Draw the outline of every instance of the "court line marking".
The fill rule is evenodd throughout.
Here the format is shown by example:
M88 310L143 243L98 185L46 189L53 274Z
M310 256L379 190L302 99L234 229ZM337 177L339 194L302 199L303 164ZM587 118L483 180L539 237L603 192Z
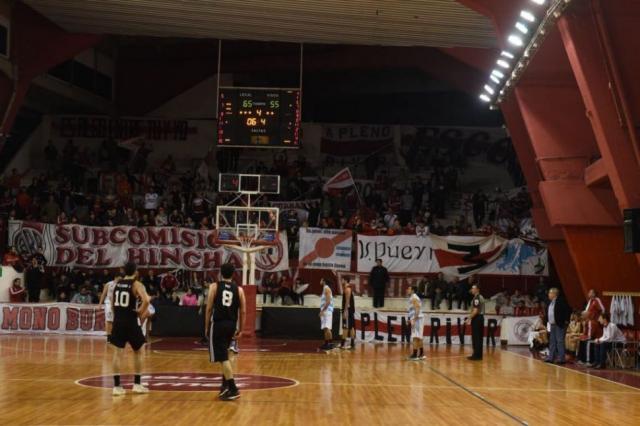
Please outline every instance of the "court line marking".
M509 353L515 356L525 359L539 362L546 365L551 366L565 370L585 376L592 378L600 379L609 383L629 388L636 392L640 392L640 389L623 383L618 382L586 372L569 368L562 365L552 364L543 362L534 358L530 357L506 350L503 352Z
M244 391L266 391L271 390L292 388L297 386L301 383L298 380L286 377L276 376L264 376L256 374L252 374L236 373L243 376L266 377L274 377L281 378L295 382L292 384L287 386L259 389L241 389ZM178 390L156 390L150 389L150 393L168 392L171 393L198 393L215 392L215 389L212 389L204 391ZM80 381L103 376L92 376L78 379L72 382L79 386L92 389L112 391L113 388L90 386L79 383ZM158 374L164 374L162 373L147 373L141 373L141 375ZM136 373L121 373L121 375L132 375ZM197 372L191 374L212 374L210 373L205 373ZM129 394L133 394L131 391Z
M428 365L428 368L438 375L471 395L487 405L493 408L512 419L518 423L522 425L528 426L527 422L512 414L486 398L477 392L470 389L461 384L442 373L433 367Z

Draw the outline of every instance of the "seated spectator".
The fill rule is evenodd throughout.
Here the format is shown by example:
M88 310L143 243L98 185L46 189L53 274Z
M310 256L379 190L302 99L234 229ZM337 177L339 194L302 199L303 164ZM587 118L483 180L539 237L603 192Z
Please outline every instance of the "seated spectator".
M71 303L84 304L91 304L92 302L92 296L89 290L89 286L83 285L80 290L81 291L77 293L71 298Z
M582 312L583 329L583 333L580 339L578 349L578 364L590 365L594 358L595 339L596 339L602 336L602 328L598 321L590 318L588 312Z
M603 328L603 335L595 340L596 347L595 350L595 362L592 368L601 369L606 367L607 354L616 343L621 342L625 342L625 337L616 324L610 322L610 313L600 313L599 322Z
M198 296L193 292L191 288L188 288L186 293L182 296L181 303L179 303L183 306L189 306L194 307L198 306Z
M421 278L421 279L418 284L418 291L417 293L420 298L426 298L428 293L430 284L430 280L428 276L426 275Z
M21 261L20 257L13 246L10 246L4 255L2 261L2 265L5 266L13 266L14 268L17 266L21 269L20 267Z
M521 302L526 303L526 301L524 297L517 288L514 292L513 296L511 298L510 303L511 307L516 308Z
M9 303L24 303L26 300L26 290L22 285L21 278L15 278L12 283L12 285L9 289Z
M544 319L545 317L544 312L541 312L529 331L528 340L529 346L532 351L540 351L548 346L548 334Z
M305 284L303 283L301 278L297 277L295 282L294 284L292 296L294 300L294 303L304 306L304 294L306 290L302 290L302 288Z
M279 280L278 285L277 294L281 297L282 305L292 305L293 303L291 284L289 280L286 276L282 275Z
M432 290L429 292L431 296L431 310L439 310L442 301L446 290L447 283L444 278L444 274L441 272L437 274L437 278L432 284Z
M262 281L262 286L261 291L263 295L263 304L267 304L267 295L270 295L270 303L274 303L278 288L278 284L276 280L276 275L275 273L265 277Z
M460 278L454 276L453 281L444 281L443 297L447 300L447 306L448 310L453 310L453 301L456 295L457 288L457 284Z
M571 315L570 321L565 337L565 343L566 351L570 354L574 356L576 355L579 341L583 333L582 324L579 313L575 312Z
M159 207L157 215L155 217L155 226L167 226L169 223L169 219L164 208L163 206Z
M56 302L64 303L68 303L70 300L67 292L63 290L59 291L58 292L56 298Z
M458 309L461 309L461 306L464 310L468 310L468 305L470 301L470 288L469 282L472 281L473 276L466 280L458 280L456 284L455 297L458 303Z
M423 221L418 221L415 227L415 232L416 236L423 237L425 237L429 235L429 227L422 222Z

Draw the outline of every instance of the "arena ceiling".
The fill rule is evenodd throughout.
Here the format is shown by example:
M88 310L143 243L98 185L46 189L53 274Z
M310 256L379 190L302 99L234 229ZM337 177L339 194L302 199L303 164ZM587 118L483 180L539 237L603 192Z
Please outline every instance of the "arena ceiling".
M66 30L72 32L163 37L233 39L332 44L493 48L498 46L491 20L453 0L193 0L23 0L26 4Z

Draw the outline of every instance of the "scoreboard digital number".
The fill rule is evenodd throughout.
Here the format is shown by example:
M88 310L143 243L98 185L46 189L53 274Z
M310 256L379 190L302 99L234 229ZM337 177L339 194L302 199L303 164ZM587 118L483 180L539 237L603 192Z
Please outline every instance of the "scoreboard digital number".
M219 97L217 146L222 147L290 148L299 148L300 112L300 91L296 89L285 89L221 87Z

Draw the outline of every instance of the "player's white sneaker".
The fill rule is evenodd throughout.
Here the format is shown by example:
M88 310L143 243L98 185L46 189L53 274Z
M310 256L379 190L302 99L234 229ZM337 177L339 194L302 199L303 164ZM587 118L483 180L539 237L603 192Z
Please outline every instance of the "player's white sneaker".
M126 392L124 388L120 386L115 386L117 387L113 387L112 391L112 395L115 396L123 396L127 393Z
M149 389L141 384L134 384L132 389L133 393L144 394L149 393Z

